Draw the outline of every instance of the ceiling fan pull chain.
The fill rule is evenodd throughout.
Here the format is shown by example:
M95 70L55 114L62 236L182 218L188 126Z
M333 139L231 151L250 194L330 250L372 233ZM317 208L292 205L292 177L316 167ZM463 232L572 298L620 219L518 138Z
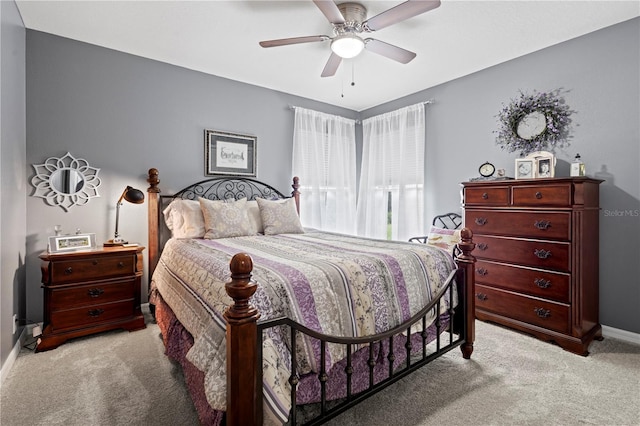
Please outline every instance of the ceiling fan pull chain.
M352 60L352 77L351 86L355 86L355 64Z

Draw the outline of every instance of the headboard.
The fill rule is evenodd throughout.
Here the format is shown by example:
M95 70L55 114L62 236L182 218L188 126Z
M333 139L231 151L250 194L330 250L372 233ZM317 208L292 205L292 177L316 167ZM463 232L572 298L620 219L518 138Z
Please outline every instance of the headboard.
M159 182L160 184L159 173L155 167L148 170L147 181L150 185L148 189L148 235L149 281L150 281L165 243L172 236L165 224L162 212L169 203L177 198L195 200L202 198L213 200L224 200L233 199L238 200L244 198L251 200L258 198L275 199L289 198L272 186L252 178L233 176L217 176L190 185L178 191L174 194L160 195ZM294 176L292 186L293 190L290 197L295 199L296 207L299 213L299 178Z

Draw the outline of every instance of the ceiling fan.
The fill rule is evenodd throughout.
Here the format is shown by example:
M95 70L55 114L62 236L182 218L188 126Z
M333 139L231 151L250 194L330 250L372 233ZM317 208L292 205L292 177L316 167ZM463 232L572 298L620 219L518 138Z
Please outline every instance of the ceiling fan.
M361 3L349 2L337 4L332 0L312 0L333 26L334 37L323 35L307 36L261 41L259 45L266 48L287 45L331 40L331 48L332 52L322 72L321 77L334 76L343 59L355 57L365 48L371 51L404 64L415 58L416 53L407 50L388 43L371 38L363 38L359 35L364 32L368 33L376 31L436 8L440 5L440 0L408 0L369 19L366 19L367 10Z

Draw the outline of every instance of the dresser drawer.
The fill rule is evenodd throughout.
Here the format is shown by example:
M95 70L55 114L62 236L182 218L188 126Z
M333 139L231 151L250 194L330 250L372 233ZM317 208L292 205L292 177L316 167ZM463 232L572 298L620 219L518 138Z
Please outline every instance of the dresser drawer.
M88 327L101 323L113 320L127 320L133 317L134 309L134 301L132 300L82 307L74 309L55 311L51 312L51 324L53 331L58 331L66 329Z
M476 285L475 294L476 309L488 311L524 322L562 333L568 333L570 329L569 315L570 311L569 306L567 305L546 301L510 292L492 288L481 285Z
M101 282L85 285L69 287L60 287L52 289L50 304L52 310L58 310L125 300L132 298L135 290L136 276L131 278L114 282Z
M545 269L549 269L566 272L570 272L570 244L562 242L554 242L513 238L478 235L473 237L476 247L473 254L479 259L500 261Z
M478 260L475 266L475 271L476 283L485 284L560 302L570 303L570 275L566 274L527 268L487 261Z
M572 203L572 186L569 182L562 184L531 185L515 186L512 189L512 204L515 206L547 206L570 207Z
M567 241L571 239L571 213L567 212L524 211L520 212L481 210L469 209L465 211L465 227L470 228L474 234L485 234L515 236L543 239L563 240Z
M465 205L478 205L505 206L509 205L509 186L500 186L498 187L481 187L483 188L468 187L464 189L464 201Z
M51 262L51 280L50 285L54 285L71 282L78 282L96 279L104 279L108 278L135 274L135 270L136 257L132 255L122 255L118 256L95 256L91 258L72 260L55 261Z

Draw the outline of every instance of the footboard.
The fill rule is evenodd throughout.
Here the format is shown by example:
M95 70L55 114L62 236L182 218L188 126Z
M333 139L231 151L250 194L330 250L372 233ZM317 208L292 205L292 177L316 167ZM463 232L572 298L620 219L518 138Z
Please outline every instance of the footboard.
M327 380L326 371L319 371L318 378L321 388L320 413L322 422L334 417L345 410L454 348L460 346L464 359L469 359L472 353L475 336L473 287L475 258L471 254L474 247L471 230L465 228L461 232L461 241L458 245L462 253L456 260L458 267L450 276L448 283L433 301L409 321L383 334L366 338L346 339L321 335L287 319L276 320L258 324L259 312L248 302L258 285L251 281L252 261L249 255L241 253L234 256L230 263L231 280L226 286L227 294L234 300L234 304L224 314L227 324L227 404L226 425L262 425L262 330L270 326L287 325L291 330L292 348L298 332L319 339L323 348L328 343L347 344L347 371L350 370L351 346L369 345L371 352L375 343L387 342L388 376L380 380L374 378L373 359L370 363L370 388L352 396L349 378L344 401L328 409L324 384ZM428 355L424 350L426 339L426 326L424 318L430 310L436 309L440 312L441 297L447 292L451 295L453 285L457 286L458 306L448 311L449 327L448 343L440 344L440 317L436 321L437 335L436 350ZM393 338L406 331L406 366L396 370ZM411 356L411 325L422 325L422 356L414 361ZM292 386L291 400L294 407L296 400L295 389L299 379L295 372L295 355L292 359L292 374L289 380ZM295 410L293 410L291 424L295 424ZM319 363L324 367L324 360ZM455 340L454 333L458 336Z

